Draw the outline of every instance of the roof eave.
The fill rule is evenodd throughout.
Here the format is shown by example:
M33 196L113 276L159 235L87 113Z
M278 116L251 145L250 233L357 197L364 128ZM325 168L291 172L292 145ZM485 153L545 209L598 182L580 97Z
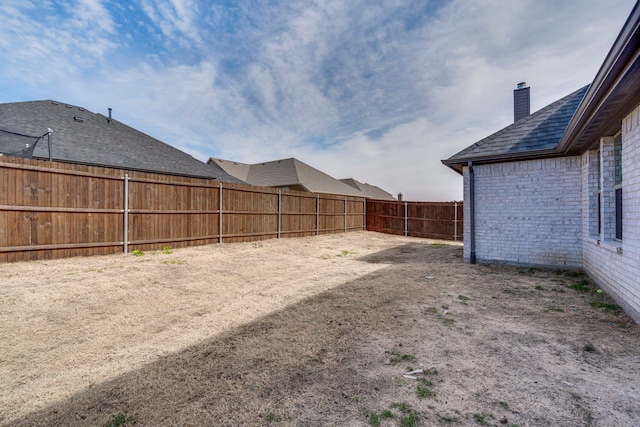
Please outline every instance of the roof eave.
M513 153L509 153L497 155L476 156L474 157L460 158L441 160L442 163L460 174L463 174L463 167L468 165L469 161L475 164L485 164L498 163L516 160L530 160L554 157L558 156L560 154L554 149L546 149L542 150Z
M557 152L566 153L576 150L578 144L582 144L585 148L589 148L589 144L593 144L593 141L581 141L589 127L593 125L595 116L602 112L604 106L615 96L628 72L640 58L640 3L636 3L611 49L570 122L557 147ZM639 95L627 94L628 99L624 101L625 106L639 100Z

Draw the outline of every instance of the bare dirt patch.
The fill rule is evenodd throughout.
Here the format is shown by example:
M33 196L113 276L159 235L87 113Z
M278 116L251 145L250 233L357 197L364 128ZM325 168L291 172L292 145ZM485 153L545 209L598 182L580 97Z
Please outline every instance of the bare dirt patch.
M462 264L462 247L428 240L363 232L181 249L169 253L85 258L0 265L0 425L120 426L124 425L313 426L509 425L526 426L640 425L640 328L593 288L587 278L567 272Z

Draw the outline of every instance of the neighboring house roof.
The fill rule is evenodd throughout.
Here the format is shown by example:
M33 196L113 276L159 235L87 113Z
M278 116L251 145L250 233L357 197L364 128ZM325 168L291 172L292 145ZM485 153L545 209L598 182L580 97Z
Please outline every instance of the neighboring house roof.
M45 135L48 128L52 128L52 156L54 160L83 164L195 177L214 178L224 182L242 183L242 181L222 171L217 171L186 153L126 125L114 119L110 119L101 114L97 114L83 108L50 100L0 104L0 129L14 133L0 132L0 151L10 152L15 150L16 133L24 135ZM38 143L33 153L34 157L49 159L46 138Z
M528 116L477 142L442 162L460 172L462 166L466 165L468 161L489 160L504 160L515 157L520 157L524 154L543 153L556 148L577 108L584 96L589 86L586 86Z
M317 193L343 195L347 196L364 197L362 192L294 158L285 159L253 164L246 164L220 159L210 158L208 164L222 169L228 173L237 177L243 177L248 184L258 186L295 189L299 188L306 191Z
M460 173L464 165L471 161L475 163L487 163L504 161L575 155L598 146L600 138L604 136L611 136L620 129L623 118L631 112L640 102L640 2L637 2L591 84L570 95L482 140L442 162ZM531 134L531 139L526 132L517 132L526 126L526 121L541 122L536 134ZM547 109L551 109L555 104L558 112L547 111L554 119L546 122L540 113ZM547 133L548 126L559 126L560 122L565 122L560 136L556 133L559 127Z
M362 183L352 178L346 179L340 179L340 181L349 185L361 191L368 198L382 200L396 200L391 194L380 188L366 183Z

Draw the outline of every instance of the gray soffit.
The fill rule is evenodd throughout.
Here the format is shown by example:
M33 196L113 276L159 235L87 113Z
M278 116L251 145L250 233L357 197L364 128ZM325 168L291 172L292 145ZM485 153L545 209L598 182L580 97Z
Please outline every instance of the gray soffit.
M105 115L94 113L84 108L51 100L0 104L0 129L28 135L43 135L50 127L53 131L53 160L82 164L202 178L213 178L223 182L243 183L225 172L213 168L182 151L113 119L109 120ZM34 158L48 159L47 142L40 141L34 152Z

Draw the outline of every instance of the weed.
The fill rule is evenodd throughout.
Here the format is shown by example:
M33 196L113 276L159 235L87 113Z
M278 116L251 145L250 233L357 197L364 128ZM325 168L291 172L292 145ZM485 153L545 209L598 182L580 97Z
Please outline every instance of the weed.
M106 425L106 427L124 427L131 426L137 424L137 415L129 416L122 413L117 414L112 416L112 418Z
M490 425L488 419L494 417L490 414L484 414L474 413L472 416L474 421L478 424L483 426Z
M448 310L449 308L449 306L447 305L442 305L441 308L445 310Z
M418 398L422 398L431 397L435 395L435 392L434 392L426 386L421 384L419 384L416 388L416 394Z
M270 413L266 415L265 420L265 421L270 422L280 422L281 420L281 418L275 414L274 413Z
M459 423L459 419L457 417L451 416L451 417L438 414L437 415L438 419L440 423L445 424Z
M424 314L436 314L438 311L439 310L435 307L429 307L424 310Z
M393 366L394 365L400 362L411 362L415 360L415 356L408 354L404 354L394 351L390 352L386 352L391 355L390 362Z
M388 419L393 418L395 417L393 413L389 410L383 410L380 416L383 419Z
M469 297L465 296L461 294L462 295L458 295L458 299L460 300L462 304L467 305L467 301L469 300Z
M133 255L139 257L144 255L144 252L138 249L134 249L132 252Z
M160 263L167 265L182 265L186 263L186 261L184 260L164 260Z
M585 279L584 279L579 282L570 285L570 288L577 290L581 292L589 292L591 289L589 281Z
M600 308L606 311L613 313L617 313L621 310L619 306L617 304L611 303L607 303L600 301L591 301L590 305L595 308Z
M403 402L401 403L392 403L390 406L391 408L396 409L404 413L408 413L413 411L412 407L409 405Z
M424 372L425 375L438 375L438 371L434 368L430 368L425 371Z
M579 271L565 271L562 273L564 277L575 278L584 276L584 273Z
M440 247L447 246L446 244L442 243L431 243L431 246L434 247Z
M596 353L599 351L597 349L592 343L586 342L583 347L583 351L587 352Z
M529 268L528 271L529 274L534 274L538 271L540 270L536 268L531 267L533 268Z
M545 287L540 286L542 285L538 285L534 287L536 288L534 289L542 291L546 290L543 288Z
M565 290L561 288L559 289L554 287L554 288L550 289L554 292L561 293L565 293Z
M565 310L561 308L553 306L550 306L546 307L546 310L550 312L564 312Z
M415 412L401 418L400 421L400 425L403 427L412 427L416 426L418 421L419 421L419 415Z
M495 401L494 403L499 406L506 410L509 410L509 406L506 402L502 401Z
M171 248L169 247L171 246L166 245L162 247L162 252L165 254L171 254L172 252Z
M512 289L508 288L507 288L503 290L503 293L510 295L516 295L516 291Z
M451 326L455 321L453 318L445 317L443 317L442 320L443 325L447 326Z
M380 417L377 413L373 412L369 414L369 424L372 426L380 426Z
M151 251L151 253L150 251L151 255L158 255L159 252L157 251Z
M342 257L350 255L355 254L355 252L347 250L341 250L341 253L336 256Z

